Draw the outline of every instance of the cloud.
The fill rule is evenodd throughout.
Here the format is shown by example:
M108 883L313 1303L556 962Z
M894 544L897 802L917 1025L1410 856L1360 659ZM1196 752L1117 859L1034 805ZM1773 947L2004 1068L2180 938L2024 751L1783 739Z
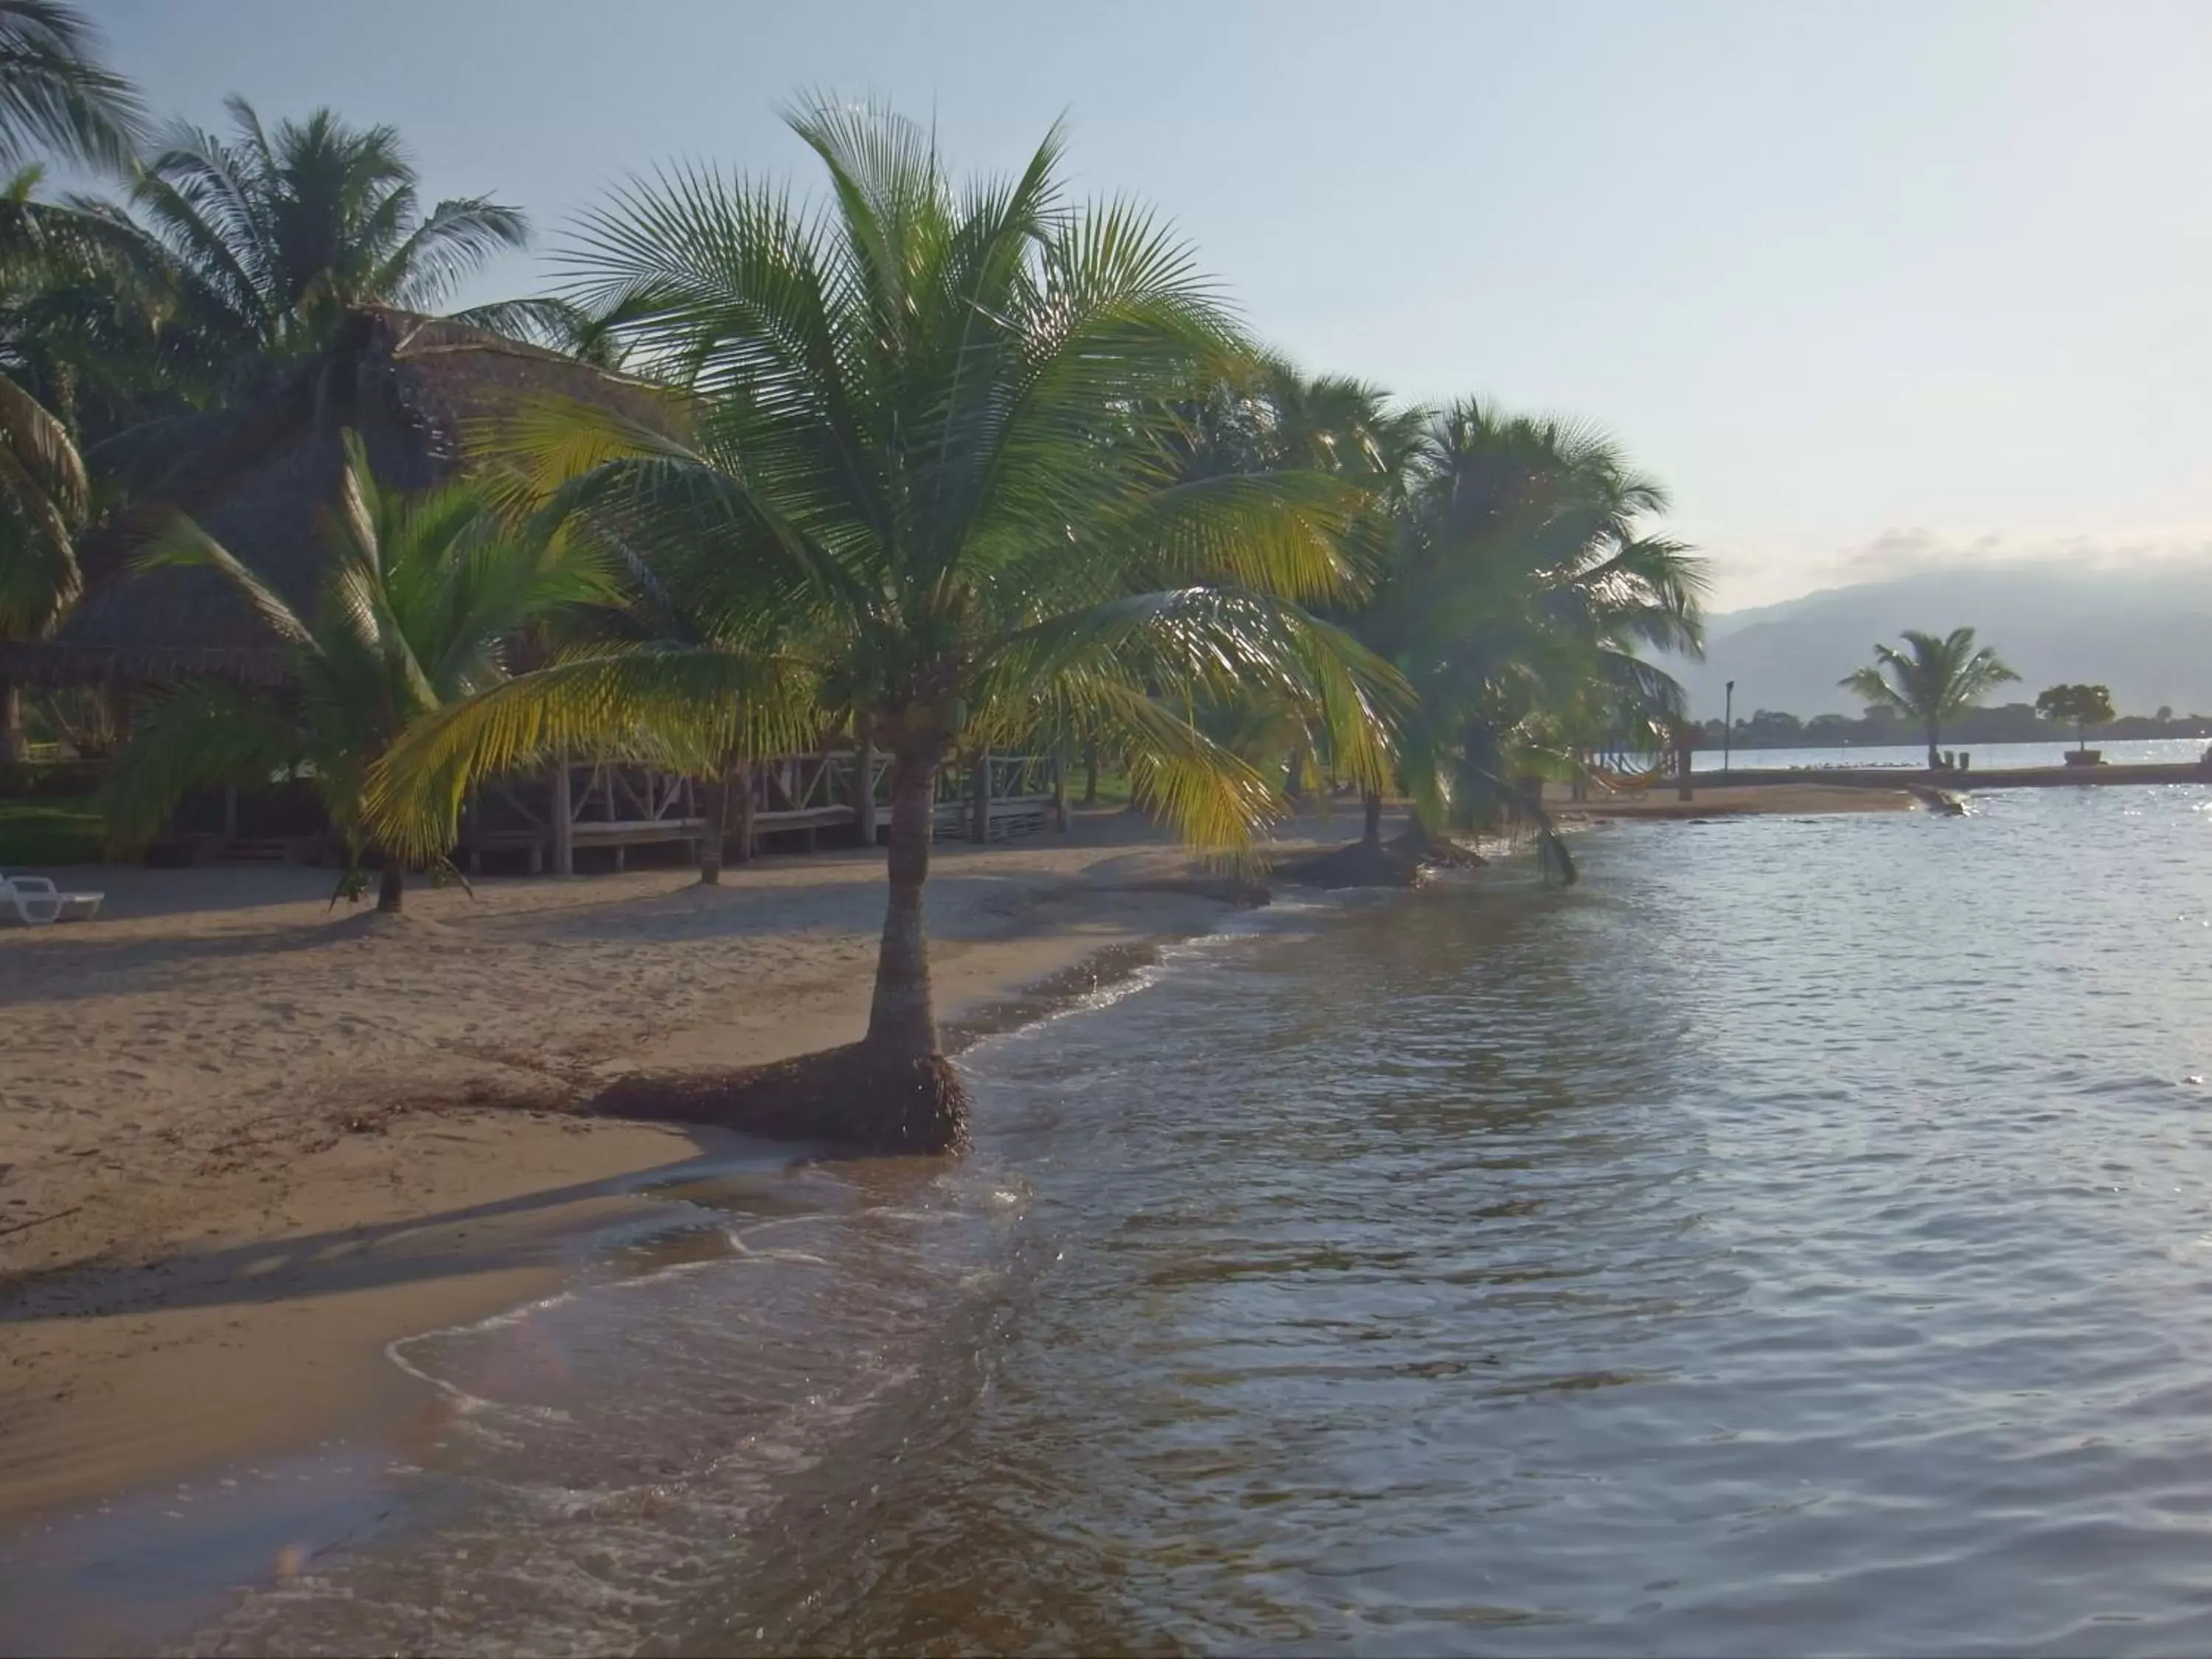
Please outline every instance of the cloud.
M2193 526L2109 537L2070 533L2029 535L1993 530L1972 536L1948 535L1917 527L1888 529L1863 544L1843 549L1813 566L1814 586L1844 586L1975 567L2027 566L2064 569L2080 574L2131 572L2179 561L2203 562L2212 556L2212 531Z

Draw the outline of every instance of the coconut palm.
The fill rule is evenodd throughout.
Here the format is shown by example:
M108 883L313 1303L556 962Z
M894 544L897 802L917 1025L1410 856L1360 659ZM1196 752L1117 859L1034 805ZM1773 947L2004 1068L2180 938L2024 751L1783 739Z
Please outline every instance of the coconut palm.
M412 497L380 489L358 438L349 431L341 498L323 527L331 568L319 608L302 617L190 520L178 515L137 563L212 568L237 588L288 649L289 684L274 691L211 680L191 683L137 718L110 775L106 800L112 836L124 847L141 845L159 831L187 793L213 785L265 782L288 772L310 779L349 854L342 893L358 895L363 856L384 850L378 910L401 909L405 861L377 846L362 810L368 772L416 721L506 678L507 652L524 631L566 609L607 599L611 586L601 556L578 539L510 526L495 515L480 487L459 482ZM427 860L443 857L443 845L424 849Z
M177 324L202 337L218 356L256 370L325 348L348 310L369 303L430 311L494 255L526 246L528 223L520 210L481 197L442 200L423 212L416 170L392 127L351 127L326 108L267 130L249 102L234 96L227 102L234 131L229 138L183 125L170 131L162 147L135 171L128 202L135 215L82 203L140 238L145 261L161 267L173 288ZM512 321L516 307L495 307L463 315L488 326Z
M1885 708L1917 722L1925 732L1929 769L1938 769L1940 731L1943 722L1971 708L1996 686L2021 678L1988 647L1977 647L1975 629L1966 626L1942 636L1912 629L1904 630L1905 652L1877 643L1875 664L1855 671L1838 683L1872 708Z
M1196 842L1242 846L1278 802L1270 781L1198 731L1185 715L1196 700L1239 684L1266 685L1318 712L1350 775L1381 775L1388 671L1300 606L1342 596L1353 580L1339 539L1351 505L1339 483L1302 472L1178 478L1179 404L1243 355L1243 341L1181 243L1134 206L1066 201L1055 130L1018 174L956 191L927 133L886 112L818 105L789 118L829 173L830 202L810 211L776 190L690 171L633 186L587 222L568 258L574 300L594 314L623 316L634 363L679 378L688 393L671 431L649 431L600 411L544 408L512 425L501 447L537 489L630 549L709 630L712 641L550 666L447 712L404 744L384 769L393 835L423 848L446 836L465 778L602 739L601 720L711 724L714 742L752 751L815 732L813 708L891 757L889 895L866 1039L848 1060L869 1066L890 1140L942 1146L961 1133L961 1091L940 1053L922 910L939 768L962 750L1045 730L1108 733L1151 805ZM408 786L422 776L447 780L441 799Z
M1642 655L1650 648L1696 655L1702 650L1703 563L1680 543L1646 532L1641 521L1666 505L1661 487L1629 468L1615 446L1600 434L1558 422L1509 416L1471 401L1444 409L1431 422L1385 577L1354 624L1366 643L1403 669L1419 696L1419 714L1406 732L1401 766L1424 828L1470 827L1499 812L1532 824L1552 867L1571 880L1574 866L1525 776L1567 768L1577 736L1594 728L1647 733L1671 724L1681 708L1680 687ZM1370 810L1366 842L1379 847L1379 815Z
M89 492L84 465L64 426L16 380L0 372L0 640L43 637L57 623L79 591L81 581L72 538L87 509ZM20 760L23 753L21 690L13 679L0 678L0 760Z
M1419 451L1426 418L1422 410L1393 404L1382 388L1347 376L1306 376L1286 360L1269 355L1222 379L1193 405L1176 476L1186 478L1270 471L1305 471L1339 478L1359 503L1343 540L1348 556L1369 581L1382 568L1413 458ZM1206 729L1250 762L1284 771L1289 790L1298 793L1318 783L1314 725L1310 710L1284 703L1259 688L1243 688L1226 704L1200 711ZM1373 788L1365 792L1370 819L1378 823L1382 796Z
M129 81L100 65L94 56L94 33L74 9L49 0L0 0L0 167L18 167L41 150L71 161L115 168L127 166L143 131L143 106Z

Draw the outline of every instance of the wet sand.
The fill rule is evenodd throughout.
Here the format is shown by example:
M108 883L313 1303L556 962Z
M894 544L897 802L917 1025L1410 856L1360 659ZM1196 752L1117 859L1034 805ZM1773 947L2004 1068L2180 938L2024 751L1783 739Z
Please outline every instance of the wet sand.
M763 860L702 890L686 869L410 891L403 918L328 911L329 872L288 868L82 872L110 896L97 923L0 934L5 1058L0 1088L0 1522L19 1521L424 1405L380 1352L393 1337L483 1316L555 1288L583 1238L641 1209L636 1187L672 1174L803 1152L710 1132L574 1116L574 1105L627 1070L755 1064L854 1039L864 1028L883 896L880 854ZM1145 885L1185 878L1191 861L1138 819L1108 812L1079 817L1074 835L988 848L940 848L928 897L940 1010L957 1019L1110 951L1211 926L1219 902Z

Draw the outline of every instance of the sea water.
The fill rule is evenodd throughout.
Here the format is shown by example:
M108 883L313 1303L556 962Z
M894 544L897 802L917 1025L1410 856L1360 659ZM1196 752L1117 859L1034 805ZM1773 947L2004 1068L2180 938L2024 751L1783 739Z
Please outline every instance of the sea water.
M2212 1646L2212 793L2179 787L1986 793L1964 819L1910 814L1636 825L1581 838L1582 884L1564 891L1503 865L1470 887L1279 904L1180 947L1112 994L970 1050L980 1144L967 1160L832 1164L708 1184L670 1199L670 1228L622 1247L558 1299L395 1346L392 1358L447 1406L408 1519L246 1592L184 1645L216 1652L1249 1651L1397 1653L2171 1652Z

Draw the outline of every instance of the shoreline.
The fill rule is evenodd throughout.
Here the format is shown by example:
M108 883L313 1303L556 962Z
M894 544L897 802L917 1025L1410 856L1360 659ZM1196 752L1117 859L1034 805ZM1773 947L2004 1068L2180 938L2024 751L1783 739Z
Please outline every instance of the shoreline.
M0 1528L12 1533L248 1456L275 1456L347 1429L403 1430L426 1402L383 1354L392 1339L489 1316L558 1290L592 1241L655 1210L640 1188L739 1167L783 1167L811 1149L702 1128L571 1115L562 1109L628 1072L758 1064L855 1038L865 1022L880 901L880 860L859 854L757 862L702 890L687 869L486 886L477 902L458 892L415 892L398 924L322 914L319 871L104 872L117 921L9 937L0 974L21 1072L0 1090L0 1130L30 1155L0 1172L0 1292L9 1355L0 1371ZM1042 1017L1230 912L1221 898L1188 890L1189 859L1124 815L1096 813L1068 839L950 852L933 877L933 967L942 1017L966 1038ZM229 1065L191 1057L228 1033L194 1029L192 1003L229 994L244 1015L326 993L326 1022L284 1021L286 1040L228 1043ZM525 1015L562 1032L527 1051L484 1044L471 1014ZM362 1027L412 1034L366 1064L350 1054ZM222 964L203 978L167 973L179 954ZM563 952L583 958L576 974L547 973Z
M0 1002L10 1006L10 1075L0 1091L0 1131L23 1158L0 1170L0 1532L17 1533L131 1492L353 1430L404 1431L427 1403L384 1355L392 1340L494 1315L558 1290L594 1241L655 1211L641 1188L737 1168L785 1167L811 1149L705 1127L574 1115L573 1108L626 1074L759 1065L856 1039L865 1024L881 902L880 853L759 860L702 890L687 868L411 893L398 920L330 913L325 872L310 870L103 871L112 919L9 938L0 955ZM1080 815L1069 837L940 851L931 889L933 975L950 1049L1054 1013L1233 913L1238 896L1140 819L1107 811ZM1288 856L1339 847L1357 827L1340 814L1288 824L1272 852ZM1754 810L1816 811L1793 799Z

